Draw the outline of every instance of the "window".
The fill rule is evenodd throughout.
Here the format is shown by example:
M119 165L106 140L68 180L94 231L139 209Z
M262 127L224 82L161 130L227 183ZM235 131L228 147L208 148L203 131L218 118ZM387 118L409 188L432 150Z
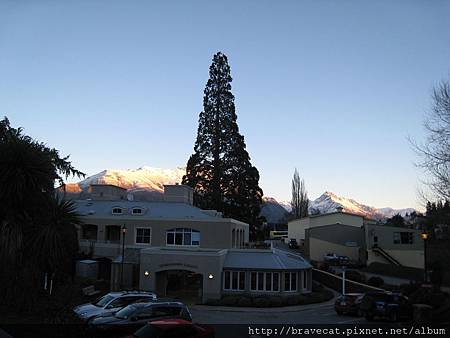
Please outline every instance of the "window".
M121 297L111 302L108 306L108 308L111 308L124 307L134 302L137 299L134 297Z
M393 235L393 240L394 244L413 244L413 233L411 232L394 232Z
M279 291L279 286L280 280L278 272L251 272L250 277L251 277L250 286L251 291Z
M304 271L306 270L302 271L302 277L303 285L303 289L305 290L307 289L308 281L308 271Z
M123 209L120 207L114 207L112 210L112 214L115 215L121 215L123 213Z
M180 307L172 306L159 306L157 307L153 307L152 312L152 318L160 317L175 316L179 316L181 312L182 309Z
M121 226L111 225L110 226L106 226L106 240L111 243L116 243L120 242L121 234Z
M297 291L297 272L288 272L284 274L285 280L285 291Z
M224 290L239 291L244 291L245 289L245 272L241 271L225 271L224 274Z
M89 224L84 224L82 225L81 234L81 239L92 240L97 240L97 225Z
M150 244L151 242L151 228L136 228L136 244Z
M177 228L175 229L171 229L166 232L166 244L170 246L172 245L177 246L200 246L200 232L196 230L188 228Z
M143 214L143 210L142 209L138 207L134 207L132 210L132 215L141 215Z

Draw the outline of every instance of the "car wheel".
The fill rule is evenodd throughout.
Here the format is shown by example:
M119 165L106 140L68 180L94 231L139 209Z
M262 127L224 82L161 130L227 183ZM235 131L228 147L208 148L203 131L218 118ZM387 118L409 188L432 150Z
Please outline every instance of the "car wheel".
M397 322L398 320L398 315L396 311L392 311L394 312L391 312L389 318L391 322Z
M366 314L365 317L366 320L368 321L372 321L374 317L374 316L370 314Z

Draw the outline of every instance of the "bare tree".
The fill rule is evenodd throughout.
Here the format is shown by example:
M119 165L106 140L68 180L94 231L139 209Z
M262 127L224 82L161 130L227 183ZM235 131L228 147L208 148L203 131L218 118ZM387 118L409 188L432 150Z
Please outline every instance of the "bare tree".
M293 217L296 219L301 218L308 216L309 201L307 196L307 192L305 186L304 180L300 178L299 174L297 169L295 169L292 181L292 197L291 204Z
M425 182L439 198L450 199L450 85L448 81L443 81L433 89L432 100L433 102L431 111L426 118L424 125L427 134L424 144L418 144L415 140L410 140L414 149L420 157L420 161L416 164L425 170L429 177Z

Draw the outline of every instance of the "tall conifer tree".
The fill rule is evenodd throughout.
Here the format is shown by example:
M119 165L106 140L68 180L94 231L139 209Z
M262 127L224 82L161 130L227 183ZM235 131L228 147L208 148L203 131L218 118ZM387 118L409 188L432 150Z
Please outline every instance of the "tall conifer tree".
M183 178L183 183L193 187L195 192L194 203L198 206L205 209L213 209L223 212L225 216L235 218L255 226L260 224L259 216L263 193L259 185L259 171L250 163L250 157L246 149L244 138L239 132L233 94L231 92L231 76L227 58L223 53L219 52L214 55L209 71L210 77L204 90L203 109L199 116L199 123L193 155L188 159L186 174Z

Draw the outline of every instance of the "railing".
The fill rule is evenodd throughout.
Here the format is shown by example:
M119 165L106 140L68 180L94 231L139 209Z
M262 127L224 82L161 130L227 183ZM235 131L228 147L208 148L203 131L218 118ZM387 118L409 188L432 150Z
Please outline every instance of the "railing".
M402 264L397 260L390 255L384 250L381 248L377 246L373 246L371 250L378 253L391 263L397 266L402 266Z
M329 272L313 268L313 279L338 292L342 292L342 277L336 275ZM351 280L346 278L345 280L347 293L355 292L380 291L385 291L384 289L375 287L365 284Z
M86 239L82 238L81 237L80 242L90 244L88 243L93 243L98 244L96 243L107 244L114 244L118 245L120 244L120 240L110 240L92 239Z

